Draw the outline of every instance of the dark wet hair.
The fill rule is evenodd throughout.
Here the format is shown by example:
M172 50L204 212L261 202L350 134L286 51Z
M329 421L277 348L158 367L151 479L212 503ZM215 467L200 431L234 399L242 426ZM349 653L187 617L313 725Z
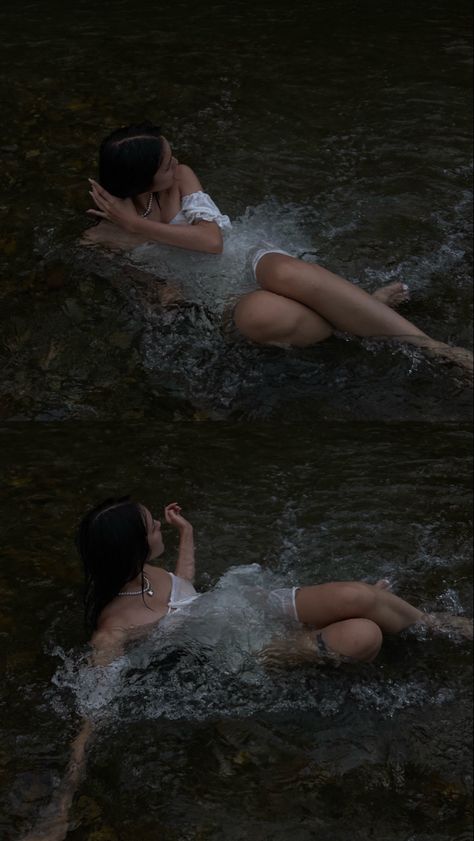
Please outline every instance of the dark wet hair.
M143 508L128 497L106 499L89 511L80 522L76 538L76 544L83 563L85 579L84 604L86 624L89 630L95 629L101 611L129 581L141 574L144 587L143 567L149 555L149 546L147 538L147 527Z
M129 198L148 191L155 175L161 163L163 154L163 145L160 127L149 121L146 121L117 129L110 134L102 141L99 152L99 183L113 195L122 198Z

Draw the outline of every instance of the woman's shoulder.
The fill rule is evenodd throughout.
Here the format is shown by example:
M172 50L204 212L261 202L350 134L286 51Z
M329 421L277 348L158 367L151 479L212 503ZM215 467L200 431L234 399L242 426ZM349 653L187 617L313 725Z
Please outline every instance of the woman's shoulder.
M163 568L153 565L154 564L145 563L143 570L145 574L155 582L161 585L168 583L169 585L171 578L170 580L171 573Z
M202 191L202 186L197 176L191 168L184 164L179 164L176 169L176 173L175 178L178 183L181 197L183 196Z
M96 633L125 632L134 627L137 623L141 624L140 620L141 616L136 614L142 614L143 606L142 598L138 595L129 597L114 597L102 610L98 619ZM168 601L171 588L171 574L164 569L150 564L145 564L143 571L152 586L153 594L151 599L147 598L146 603L152 606L166 606ZM148 613L145 618L149 621Z
M153 594L150 599L147 595L145 604L139 596L114 600L105 607L98 618L97 626L91 638L91 645L96 650L118 650L140 629L158 622L168 611L168 603L171 591L172 581L169 573L162 569L154 568L152 575L145 567L145 573L153 589Z

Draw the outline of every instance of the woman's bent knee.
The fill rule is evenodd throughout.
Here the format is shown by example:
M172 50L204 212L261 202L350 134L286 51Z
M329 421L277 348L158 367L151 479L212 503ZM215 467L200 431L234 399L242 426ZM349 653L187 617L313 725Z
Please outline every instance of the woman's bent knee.
M257 343L278 345L287 347L294 346L305 347L327 339L332 333L332 327L318 315L301 304L284 296L262 290L258 290L245 296L239 301L234 310L234 322L238 330L247 338Z
M352 622L353 645L353 652L350 656L356 659L370 662L376 658L381 648L383 641L383 635L379 626L373 621L366 619L359 619Z
M268 300L268 293L261 291L257 291L248 294L241 298L235 307L233 315L235 325L239 331L245 336L255 342L264 343L270 340L275 327L273 312Z
M320 632L324 643L329 650L345 657L366 662L372 662L377 656L383 643L383 636L380 627L373 621L366 619L351 619L336 623L324 629Z

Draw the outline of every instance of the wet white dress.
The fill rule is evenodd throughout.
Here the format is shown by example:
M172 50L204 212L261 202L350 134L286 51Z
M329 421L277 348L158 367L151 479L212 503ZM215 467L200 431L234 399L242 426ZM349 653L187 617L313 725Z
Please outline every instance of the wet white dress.
M181 208L177 215L171 220L169 224L192 224L200 221L215 222L221 230L230 229L232 226L229 217L221 213L217 206L208 194L202 191L199 191L183 196L181 202Z
M201 190L182 197L181 209L169 224L191 224L201 221L215 222L223 231L232 227L230 218L222 213L209 195ZM257 264L264 255L270 253L277 253L291 257L289 253L266 241L261 241L257 246L250 249L248 256L249 263L255 280Z
M172 583L170 597L168 604L168 614L174 613L188 607L195 601L200 598L200 595L195 589L191 582L177 576L172 573L169 573ZM296 606L295 598L298 587L292 587L290 588L280 588L268 591L268 607L275 613L299 622Z
M172 582L171 591L168 606L168 614L184 608L188 606L194 601L199 598L199 596L191 582L176 575L170 572L169 574Z

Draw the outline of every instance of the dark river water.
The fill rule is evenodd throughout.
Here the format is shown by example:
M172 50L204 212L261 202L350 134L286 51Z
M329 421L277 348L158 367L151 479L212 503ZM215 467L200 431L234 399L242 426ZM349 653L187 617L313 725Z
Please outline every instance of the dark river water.
M54 419L130 416L135 419L204 416L215 418L294 417L295 406L310 419L412 419L467 420L472 403L456 371L436 365L407 348L337 339L304 351L280 351L229 340L222 326L222 306L246 288L244 265L246 249L262 237L344 275L370 291L391 280L406 280L413 293L405 314L437 338L464 346L471 346L471 136L469 14L467 3L305 2L213 3L195 6L184 0L170 4L111 2L105 10L84 0L73 5L35 1L2 10L5 130L0 148L4 178L3 229L0 252L4 258L1 413L3 418ZM111 128L146 116L160 122L181 161L191 163L216 201L235 223L223 256L209 258L159 247L114 259L76 244L89 223L87 176L96 174L97 143ZM163 312L155 293L163 276L184 290L185 306ZM126 266L138 264L145 273L141 286L126 274Z
M72 812L70 838L303 839L467 839L470 825L472 644L449 638L425 639L416 634L388 640L376 664L354 668L305 667L268 674L249 654L249 642L263 634L258 615L246 600L245 584L290 584L358 577L370 581L389 576L397 592L427 609L472 615L470 528L470 428L455 425L413 424L303 425L194 423L154 426L82 423L57 425L23 424L2 426L2 594L5 598L1 641L6 668L2 696L2 837L14 838L45 805L67 762L68 745L82 713L98 717L100 726ZM176 640L182 656L172 658L169 642L156 635L133 651L118 673L98 678L80 662L85 640L80 602L80 572L71 537L89 501L116 492L131 492L157 512L167 500L178 497L196 529L198 590L210 590L233 565L241 571L225 622L191 626L191 636ZM164 563L172 565L174 536L164 535L169 546Z
M432 639L413 632L387 641L375 665L359 667L303 667L266 672L250 653L267 632L248 596L248 585L282 586L345 579L392 579L396 592L426 609L472 616L471 392L456 367L438 365L404 346L339 337L305 351L259 348L236 338L226 327L225 308L248 286L244 253L261 237L338 272L369 291L394 279L408 282L413 296L403 313L441 341L472 348L472 192L470 6L465 2L245 1L193 4L79 0L73 5L45 0L2 7L2 184L0 250L0 333L1 655L0 838L19 840L38 818L62 777L82 713L97 718L98 729L70 816L69 841L313 841L469 841L472 837L472 644L448 637ZM92 501L127 491L156 510L177 497L196 528L199 590L230 584L234 607L212 633L199 625L171 645L158 632L131 651L116 671L99 679L85 663L79 568L71 539L80 517ZM148 246L119 255L79 244L87 225L87 176L96 174L96 146L109 129L145 117L159 122L181 161L194 167L205 187L234 223L222 256L208 257ZM165 309L160 298L165 283L181 291L181 305ZM165 563L171 569L175 545L171 533Z

